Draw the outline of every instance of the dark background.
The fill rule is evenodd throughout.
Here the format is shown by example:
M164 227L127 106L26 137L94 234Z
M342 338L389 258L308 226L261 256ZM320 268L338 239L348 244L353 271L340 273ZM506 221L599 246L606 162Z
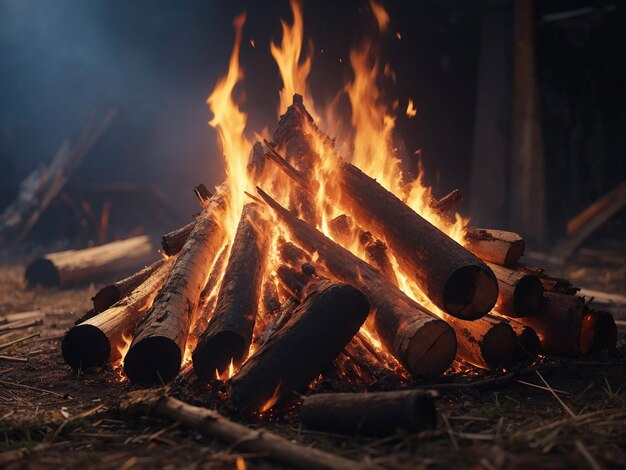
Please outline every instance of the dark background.
M73 188L99 183L139 182L158 186L179 213L186 216L198 209L190 189L200 181L212 185L223 180L223 166L214 131L207 123L211 116L205 102L219 77L225 74L233 41L232 18L245 9L247 16L240 60L244 70L245 110L249 115L249 130L275 126L280 76L269 51L270 40L281 40L280 17L292 21L288 1L218 1L102 0L0 0L0 209L13 198L20 180L40 162L48 162L63 140L76 137L91 114L115 107L120 111L114 123L83 162L68 187ZM562 235L565 221L624 179L626 168L624 152L626 131L626 9L622 1L536 1L535 22L536 60L544 136L549 241ZM411 97L419 110L415 120L399 113L396 132L410 154L421 148L429 184L439 196L458 186L465 196L465 214L480 222L509 227L506 196L497 217L481 214L481 199L491 195L470 186L477 103L477 82L484 15L496 13L503 25L505 50L513 47L513 1L424 0L383 2L391 17L390 33L377 38L384 59L397 72L397 86L384 89L389 102L399 98L402 110ZM304 3L305 40L314 41L312 88L317 104L335 95L350 74L348 49L375 32L375 24L366 1L308 1ZM171 229L176 217L150 220L149 199L135 205L114 200L111 214L129 213L149 231ZM66 236L71 227L49 227L36 240ZM499 122L504 138L509 138L511 122ZM503 89L508 93L511 77L502 77ZM415 169L415 157L408 158L406 168Z

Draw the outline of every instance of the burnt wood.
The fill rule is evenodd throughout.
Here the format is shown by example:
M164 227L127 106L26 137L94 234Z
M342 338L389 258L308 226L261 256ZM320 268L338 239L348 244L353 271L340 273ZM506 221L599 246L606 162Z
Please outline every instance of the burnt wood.
M262 215L257 203L249 203L244 206L218 296L214 313L206 329L200 337L192 356L194 371L199 378L207 382L214 378L216 370L221 374L229 365L232 360L236 367L247 357L253 333L268 252L268 241L269 225Z
M495 308L499 314L513 318L527 316L537 312L541 305L544 292L544 288L539 276L522 271L508 268L494 264L488 263L489 266L495 274L498 281L499 291L498 300Z
M346 284L323 280L310 290L309 294L296 309L284 327L277 332L247 360L231 381L232 390L231 399L237 409L246 414L261 411L266 411L279 402L289 402L305 391L307 386L321 373L329 367L335 358L357 332L367 317L370 307L365 296L358 290Z
M130 293L106 310L71 328L64 336L61 345L61 349L64 360L74 369L85 369L121 359L121 351L126 345L125 340L130 341L135 330L137 324L151 304L161 286L163 285L173 263L173 259L161 262L155 271Z
M447 369L455 357L456 341L454 332L448 325L411 299L389 281L374 268L297 217L279 204L258 187L257 190L261 196L287 226L295 240L310 252L318 252L318 263L334 277L361 289L365 294L373 309L372 314L368 320L368 326L375 333L391 354L413 374L419 376L437 376Z
M139 326L124 362L124 372L131 381L149 384L158 384L171 381L179 372L191 323L212 263L223 243L224 233L217 216L223 213L225 206L225 199L221 193L216 193L197 218L193 230L174 263L169 277Z
M102 288L92 297L94 312L98 313L102 312L129 294L147 279L165 263L165 259L160 259L130 276Z
M399 391L368 393L328 393L305 396L299 411L300 418L305 426L314 429L351 435L358 434L372 436L382 436L395 434L399 430L412 433L436 428L437 416L434 400L435 393L427 390L403 390Z

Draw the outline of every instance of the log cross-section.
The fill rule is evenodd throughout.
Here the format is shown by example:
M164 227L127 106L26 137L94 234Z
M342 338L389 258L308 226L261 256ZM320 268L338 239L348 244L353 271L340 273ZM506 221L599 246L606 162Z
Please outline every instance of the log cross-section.
M178 255L169 277L139 327L124 362L124 372L132 382L157 384L170 381L178 374L182 361L191 322L199 301L199 297L207 279L212 262L223 242L224 233L217 217L222 214L226 204L225 197L218 191L198 217L189 238Z

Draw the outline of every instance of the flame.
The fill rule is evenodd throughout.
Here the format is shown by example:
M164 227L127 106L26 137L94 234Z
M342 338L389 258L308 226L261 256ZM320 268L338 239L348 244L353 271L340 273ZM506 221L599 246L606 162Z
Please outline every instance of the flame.
M247 161L252 146L244 134L246 126L247 117L233 100L233 92L235 87L243 78L243 73L239 64L239 53L242 36L242 30L246 17L244 13L235 18L233 25L236 33L234 45L230 58L228 73L225 77L219 80L206 102L214 116L209 124L217 130L226 165L227 183L229 190L226 230L229 239L233 239L245 198L244 191L251 189L248 179L247 169Z
M375 0L370 0L369 3L377 23L380 32L384 32L386 31L390 21L390 18L387 12L381 3L379 3Z
M278 401L280 397L279 392L280 386L280 382L276 387L273 394L261 407L259 411L260 413L264 413L271 409Z
M406 115L410 118L412 118L416 116L417 112L412 99L410 99L409 98L408 103L406 110Z
M244 458L240 456L237 456L236 461L236 470L246 470L247 468Z
M116 346L118 352L120 356L120 364L123 365L124 359L129 349L133 338L131 334L127 335L124 333L122 333L122 342Z
M297 93L303 96L304 100L312 106L307 80L311 69L311 59L310 55L300 63L303 41L303 25L302 4L300 0L291 0L290 4L293 16L293 23L289 25L281 19L282 31L282 40L280 46L274 43L270 43L270 51L278 66L283 84L279 94L280 98L280 104L278 110L279 115L283 113L292 102L293 95Z
M234 358L231 358L229 365L222 375L219 371L220 370L216 369L215 370L215 375L217 380L224 381L224 382L230 379L234 376L235 373Z

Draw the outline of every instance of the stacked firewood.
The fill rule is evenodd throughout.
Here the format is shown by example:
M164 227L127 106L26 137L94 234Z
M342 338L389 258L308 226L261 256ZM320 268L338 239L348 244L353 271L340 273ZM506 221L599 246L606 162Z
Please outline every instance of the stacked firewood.
M397 385L412 377L436 377L447 371L455 359L486 369L499 370L535 362L540 352L573 355L614 348L617 330L610 314L592 310L569 282L548 276L544 271L520 264L525 242L517 233L468 227L464 247L424 219L395 195L351 163L338 163L333 177L341 196L330 202L345 211L327 224L331 238L319 230L319 215L315 210L315 177L312 169L319 157L310 143L311 132L331 148L333 142L319 131L297 94L270 142L255 144L248 169L251 178L262 185L271 170L289 178L289 208L270 195L277 188L259 187L244 206L234 236L229 237L222 222L231 191L223 184L212 194L202 187L196 189L202 208L191 223L163 236L164 258L137 273L102 289L93 299L95 314L70 330L62 342L63 357L73 368L85 368L123 360L123 372L130 381L147 385L171 382L188 363L202 382L227 381L229 401L243 413L261 412L298 399L312 384L329 377L370 386L389 380ZM400 415L409 422L414 418L403 411L422 398L408 392L392 397L349 398L351 406L342 406L342 397L307 399L304 403L310 420L326 420L374 407L383 416ZM443 217L452 212L460 199L458 190L431 205ZM398 273L405 273L424 295L429 309L404 287ZM373 416L367 426L382 428L384 418ZM362 258L345 247L359 245ZM350 417L342 417L345 426L351 427ZM280 237L270 237L278 229ZM327 412L316 412L321 405Z

